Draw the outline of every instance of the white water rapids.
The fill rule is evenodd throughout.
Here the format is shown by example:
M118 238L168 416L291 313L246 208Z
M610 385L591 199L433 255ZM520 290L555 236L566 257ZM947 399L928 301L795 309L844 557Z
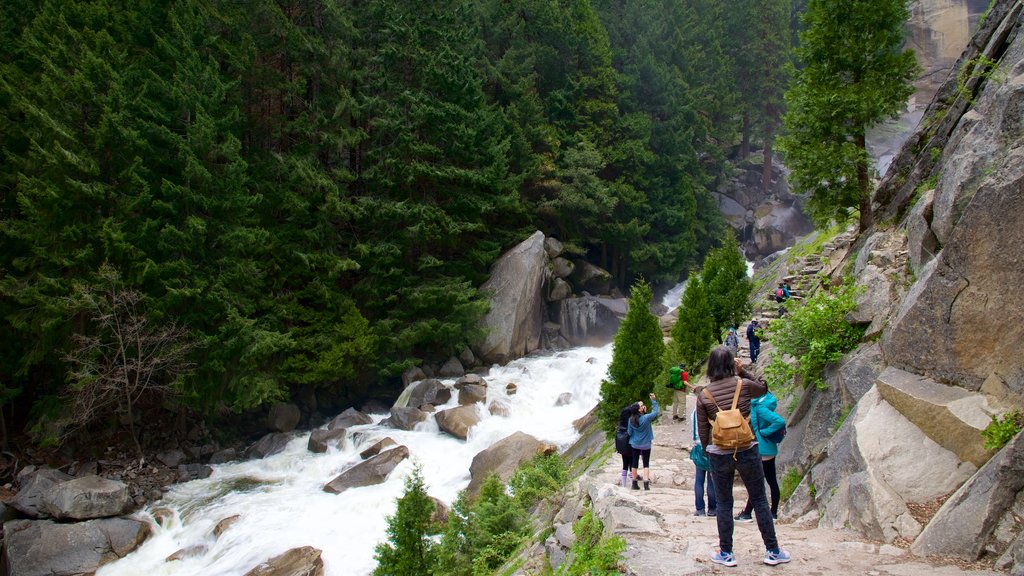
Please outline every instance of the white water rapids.
M167 575L240 576L262 562L295 547L312 546L321 550L327 576L367 575L375 568L374 546L386 539L387 516L394 513L396 500L402 495L404 480L418 462L430 495L450 505L459 491L468 485L470 464L477 453L516 431L523 431L564 450L579 437L571 423L591 410L598 403L600 383L606 376L612 347L584 348L516 360L503 367L494 367L485 378L488 383L487 402L500 398L510 404L509 417L491 416L484 405L478 405L482 418L465 442L440 432L432 416L411 432L378 426L385 414L372 415L375 423L349 428L344 448L317 455L307 450L309 431L295 437L284 452L264 459L217 465L211 477L173 486L163 499L141 513L151 520L153 510L166 507L175 513L162 527L153 522L154 533L137 551L97 571L97 576L160 576ZM322 487L351 465L361 461L358 453L386 436L409 448L411 457L399 465L384 484L351 489L337 495L322 492ZM212 533L218 521L238 514L241 518L216 539ZM195 550L196 555L168 562L167 557L182 549ZM573 394L570 404L555 407L556 399L565 391ZM517 383L517 394L506 397L505 388L508 383ZM457 394L438 410L457 406Z

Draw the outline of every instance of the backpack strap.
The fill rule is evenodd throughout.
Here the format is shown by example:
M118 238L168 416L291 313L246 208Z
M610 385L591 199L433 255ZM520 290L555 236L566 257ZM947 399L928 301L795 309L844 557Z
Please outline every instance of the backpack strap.
M717 404L715 400L712 395L708 392L708 388L706 387L705 386L702 390L706 396L716 408L717 410Z
M742 385L742 378L737 375L737 384L732 403L732 408L734 411L737 407L739 397Z

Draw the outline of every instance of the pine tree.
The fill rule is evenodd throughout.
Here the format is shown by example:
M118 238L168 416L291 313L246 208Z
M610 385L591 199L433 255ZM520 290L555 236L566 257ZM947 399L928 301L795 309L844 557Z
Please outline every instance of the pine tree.
M403 495L398 499L396 513L388 518L387 541L377 545L375 549L375 558L378 564L373 572L374 576L404 576L413 574L428 575L433 573L436 565L436 556L431 535L436 532L430 521L436 506L427 493L420 468L417 466L405 481Z
M797 70L792 87L786 94L787 112L783 120L787 134L780 140L795 189L812 195L808 206L812 216L819 224L834 218L844 219L847 209L859 209L860 230L866 230L873 222L871 203L871 159L866 147L866 133L868 128L886 118L898 114L913 91L911 83L918 69L912 51L903 51L904 37L903 26L909 16L905 0L853 0L845 2L811 0L802 19L806 28L801 34L797 57L804 68Z
M680 359L692 370L696 370L705 359L716 341L717 327L711 308L705 284L700 274L690 274L677 314L677 321L671 331L674 348Z
M663 371L662 360L665 351L662 332L657 319L651 312L652 291L647 282L640 278L633 286L630 294L628 311L615 336L612 361L609 366L608 377L601 385L601 401L599 405L599 421L603 429L610 433L616 429L620 410L630 403L645 399L655 386Z
M731 232L726 235L721 247L710 252L705 260L701 273L708 300L717 330L720 331L730 326L737 326L750 313L749 295L753 287L747 273L746 263L734 236Z

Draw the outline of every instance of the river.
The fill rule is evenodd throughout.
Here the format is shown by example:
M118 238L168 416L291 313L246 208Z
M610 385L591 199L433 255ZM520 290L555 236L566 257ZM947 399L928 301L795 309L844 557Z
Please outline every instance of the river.
M469 468L474 455L516 431L523 431L565 450L579 437L571 423L591 410L599 401L599 389L611 359L611 344L600 348L581 348L520 359L489 371L487 402L501 397L512 407L508 417L493 416L481 405L482 420L463 442L439 431L432 417L410 432L379 426L386 414L372 414L373 423L349 428L345 448L314 455L307 450L309 432L297 434L284 452L264 459L217 465L211 477L173 486L162 500L149 506L140 514L151 520L154 511L163 508L172 511L170 520L155 526L153 535L135 552L99 570L96 576L221 576L240 576L263 561L295 547L312 546L321 550L327 576L367 575L375 568L374 545L386 539L387 516L393 513L404 482L416 462L420 465L429 494L450 505L470 480ZM411 457L396 468L384 484L352 489L337 495L322 492L323 485L360 460L359 452L386 436L409 448ZM220 520L236 515L241 518L216 539L212 530ZM167 557L184 548L196 553L182 560L166 561ZM566 391L573 395L570 404L555 407L556 399ZM518 384L517 394L506 397L505 390L508 383ZM457 406L456 397L439 409Z

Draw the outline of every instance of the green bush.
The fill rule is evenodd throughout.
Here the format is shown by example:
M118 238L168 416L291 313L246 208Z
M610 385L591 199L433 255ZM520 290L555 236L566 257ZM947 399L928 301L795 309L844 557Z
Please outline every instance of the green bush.
M573 525L573 531L576 537L576 541L572 546L568 557L572 561L567 565L563 564L556 573L560 576L590 576L619 574L618 563L627 547L626 542L620 537L603 538L603 524L599 519L594 517L591 510L587 510L585 514Z
M782 479L780 486L780 501L785 502L791 497L803 479L804 475L799 468L793 467L787 470Z
M565 485L568 475L567 468L563 459L556 454L547 455L538 454L534 459L518 468L510 480L509 487L516 501L524 508L528 508L553 494Z
M770 338L777 354L766 371L766 377L772 389L784 390L793 386L793 379L799 377L805 387L812 383L823 390L826 386L822 380L823 369L829 364L838 361L844 353L856 348L864 333L865 328L852 325L845 320L845 315L856 308L855 298L857 290L850 282L831 292L819 290L801 304L794 302L790 313L784 318L771 322L769 329ZM796 358L796 364L791 370L781 367L781 357L784 353Z
M1006 414L1000 420L993 416L990 423L981 433L985 440L984 447L990 450L997 450L1001 448L1015 436L1024 426L1024 414L1019 410L1015 410Z

